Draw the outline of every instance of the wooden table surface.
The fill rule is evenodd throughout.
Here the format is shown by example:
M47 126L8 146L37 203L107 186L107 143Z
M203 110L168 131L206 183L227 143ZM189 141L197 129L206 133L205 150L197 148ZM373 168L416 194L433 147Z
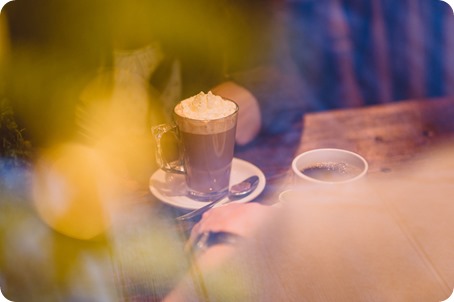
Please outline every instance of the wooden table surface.
M305 115L304 120L304 132L297 153L303 152L314 148L327 147L347 149L358 153L365 157L369 164L369 172L373 173L378 172L388 171L396 165L400 165L413 159L434 146L454 138L454 99L435 99L428 101L407 101L393 104L346 110L332 111Z
M292 159L299 153L316 148L343 148L362 154L370 164L368 179L380 179L376 182L366 183L358 189L352 199L350 189L343 189L331 195L333 190L305 187L295 193L302 200L291 200L285 204L297 203L285 216L286 223L270 224L263 236L264 241L259 250L249 246L238 260L241 268L234 276L249 288L245 292L233 294L229 299L218 294L225 291L226 277L223 270L218 275L199 273L208 296L225 301L238 301L244 298L248 301L438 301L448 297L454 285L454 239L450 238L454 228L451 217L454 212L454 205L443 190L454 186L453 172L444 172L441 184L430 183L431 175L409 177L403 182L398 181L407 166L420 162L426 162L424 155L454 139L454 99L432 99L410 101L363 108L330 111L308 114L287 133L260 139L248 147L237 148L235 156L251 162L263 170L267 178L267 188L255 201L274 205L292 177L290 167ZM150 219L151 211L154 216L162 214L139 205L132 215L136 221L123 228L122 235L115 237L115 259L118 263L116 274L122 297L129 301L145 301L158 300L175 284L167 277L154 279L150 270L160 269L157 263L145 265L143 255L153 255L146 249L154 249L152 239L147 245L129 246L140 242L154 226ZM171 266L177 276L188 268L184 265L178 268ZM407 191L418 192L415 187L421 189L417 198ZM172 247L174 253L180 247L180 243ZM396 181L387 182L394 174ZM290 191L289 199L295 199ZM133 228L142 230L129 232ZM164 209L165 215L170 212Z
M239 265L245 277L243 281L251 291L245 294L254 301L383 301L442 301L450 296L454 288L454 201L454 144L454 99L433 99L409 101L364 108L330 111L305 115L300 140L293 150L293 156L305 151L317 148L342 148L362 154L370 164L368 175L360 181L343 185L323 186L293 181L290 187L287 180L292 175L283 173L277 166L274 173L281 176L273 179L273 163L269 160L262 162L257 158L255 163L268 172L270 189L258 199L265 203L275 203L283 189L290 189L282 195L283 209L280 218L269 222L261 236L259 245L245 248L229 266ZM205 280L209 289L207 296L218 296L214 281Z
M426 100L412 100L395 103L358 108L327 111L315 113L309 113L304 116L302 124L295 124L293 128L286 133L260 139L249 146L237 149L236 156L254 163L263 170L268 179L278 178L287 171L293 158L299 153L316 148L342 148L356 152L364 156L369 162L371 172L386 170L396 164L400 164L411 159L435 145L454 138L454 98L442 98Z
M415 159L436 146L454 139L454 98L438 98L428 100L411 100L388 104L357 108L326 111L306 114L302 123L296 123L291 130L285 133L260 139L245 148L237 148L235 156L253 163L264 171L269 184L262 195L257 200L267 203L274 203L281 189L282 184L291 174L290 168L293 158L302 152L318 148L337 148L346 149L361 154L369 163L369 173L389 173L394 168Z

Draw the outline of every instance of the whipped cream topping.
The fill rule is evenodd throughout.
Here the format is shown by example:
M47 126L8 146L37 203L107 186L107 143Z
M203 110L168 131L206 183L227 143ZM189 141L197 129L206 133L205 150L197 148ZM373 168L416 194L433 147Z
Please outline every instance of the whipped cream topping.
M194 96L186 99L180 102L175 108L175 113L182 117L198 120L210 120L222 118L230 115L237 110L237 106L234 102L226 100L219 96L215 95L210 91L207 93L201 92Z

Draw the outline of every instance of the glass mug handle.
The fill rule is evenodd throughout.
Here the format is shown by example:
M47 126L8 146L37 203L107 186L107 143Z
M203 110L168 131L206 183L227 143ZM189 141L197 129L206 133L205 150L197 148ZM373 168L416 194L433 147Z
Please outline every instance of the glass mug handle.
M162 124L152 127L152 133L154 138L156 142L156 155L155 153L157 163L161 169L167 172L181 174L186 174L184 167L184 162L181 155L181 150L179 150L179 155L177 160L169 162L165 159L163 152L163 148L161 142L163 135L169 132L174 134L174 135L180 143L178 132L178 129L176 125Z

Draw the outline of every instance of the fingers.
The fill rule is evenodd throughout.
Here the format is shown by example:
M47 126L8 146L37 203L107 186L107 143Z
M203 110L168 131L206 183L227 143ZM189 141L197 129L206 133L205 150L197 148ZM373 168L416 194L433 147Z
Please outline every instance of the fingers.
M251 235L255 229L264 223L267 217L272 210L270 207L255 203L242 204L238 203L233 203L214 208L204 213L200 221L196 224L194 226L191 232L190 241L192 244L199 234L206 232L226 232L236 234L243 237L247 237Z
M202 244L202 240L208 239L202 237L202 235L212 233L218 233L223 232L234 233L229 225L232 222L229 222L229 216L232 215L232 209L225 207L218 207L209 210L203 214L201 220L192 227L191 233L185 248L187 250L192 248L198 244ZM224 209L228 209L225 212Z

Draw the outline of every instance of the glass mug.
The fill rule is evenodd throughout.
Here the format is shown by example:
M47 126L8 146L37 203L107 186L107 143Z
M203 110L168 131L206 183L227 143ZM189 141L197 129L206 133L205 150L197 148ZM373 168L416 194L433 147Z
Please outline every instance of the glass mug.
M157 144L156 160L160 168L166 172L173 173L184 174L187 187L187 193L190 198L202 201L208 201L228 193L232 162L234 154L235 138L238 110L238 105L234 102L227 99L222 100L234 103L234 112L223 117L211 119L195 119L179 115L174 109L174 125L164 124L159 125L152 128L153 135ZM179 144L179 160L172 162L166 161L163 154L161 140L164 134L171 132L177 137Z

